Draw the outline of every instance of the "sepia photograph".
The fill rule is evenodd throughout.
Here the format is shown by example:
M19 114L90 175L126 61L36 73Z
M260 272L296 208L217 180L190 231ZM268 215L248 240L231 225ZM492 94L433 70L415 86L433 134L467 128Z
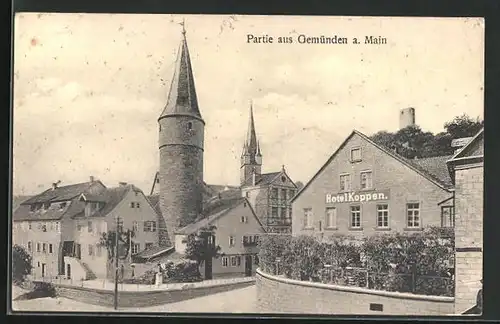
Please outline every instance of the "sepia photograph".
M484 18L125 14L59 13L17 13L13 20L12 129L11 232L8 296L11 314L66 312L113 313L168 313L445 316L482 314L483 298Z

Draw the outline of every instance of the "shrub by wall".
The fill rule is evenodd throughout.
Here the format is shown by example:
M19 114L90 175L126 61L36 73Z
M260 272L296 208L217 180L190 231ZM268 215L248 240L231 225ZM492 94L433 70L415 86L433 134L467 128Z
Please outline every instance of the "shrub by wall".
M260 261L259 267L263 272L275 275L279 274L292 279L305 281L322 282L328 281L337 284L349 284L372 289L430 295L453 296L454 283L451 277L454 265L454 239L451 230L445 229L428 228L424 232L408 234L385 234L358 240L348 236L334 236L321 243L311 236L300 236L296 237L275 235L269 235L262 237L259 243L260 247L259 257Z

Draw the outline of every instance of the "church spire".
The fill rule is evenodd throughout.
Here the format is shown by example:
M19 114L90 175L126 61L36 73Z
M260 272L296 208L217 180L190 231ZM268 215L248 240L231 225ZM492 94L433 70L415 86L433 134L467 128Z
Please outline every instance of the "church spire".
M160 117L161 118L170 115L188 115L202 119L199 109L194 80L186 37L186 29L185 31L184 21L181 23L182 27L182 38L177 55L175 66L174 74L172 79L167 101L166 105Z
M253 106L251 101L250 104L250 112L248 128L247 133L246 143L247 153L253 156L258 153L258 146L255 128L253 113Z

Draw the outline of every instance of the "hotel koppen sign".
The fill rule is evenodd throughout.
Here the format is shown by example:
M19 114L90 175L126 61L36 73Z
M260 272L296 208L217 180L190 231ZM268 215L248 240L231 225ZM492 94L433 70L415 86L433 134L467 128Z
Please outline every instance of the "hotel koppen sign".
M330 194L326 194L326 203L344 203L359 202L380 201L389 199L389 190L383 190L385 191L371 192L351 192L341 193L334 195Z

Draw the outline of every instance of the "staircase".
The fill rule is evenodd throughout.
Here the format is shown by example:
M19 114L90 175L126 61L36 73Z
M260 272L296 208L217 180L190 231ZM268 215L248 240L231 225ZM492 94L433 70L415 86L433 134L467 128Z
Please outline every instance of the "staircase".
M87 264L79 259L77 259L80 265L81 265L85 272L86 276L85 275L85 280L92 280L97 279L97 277Z

